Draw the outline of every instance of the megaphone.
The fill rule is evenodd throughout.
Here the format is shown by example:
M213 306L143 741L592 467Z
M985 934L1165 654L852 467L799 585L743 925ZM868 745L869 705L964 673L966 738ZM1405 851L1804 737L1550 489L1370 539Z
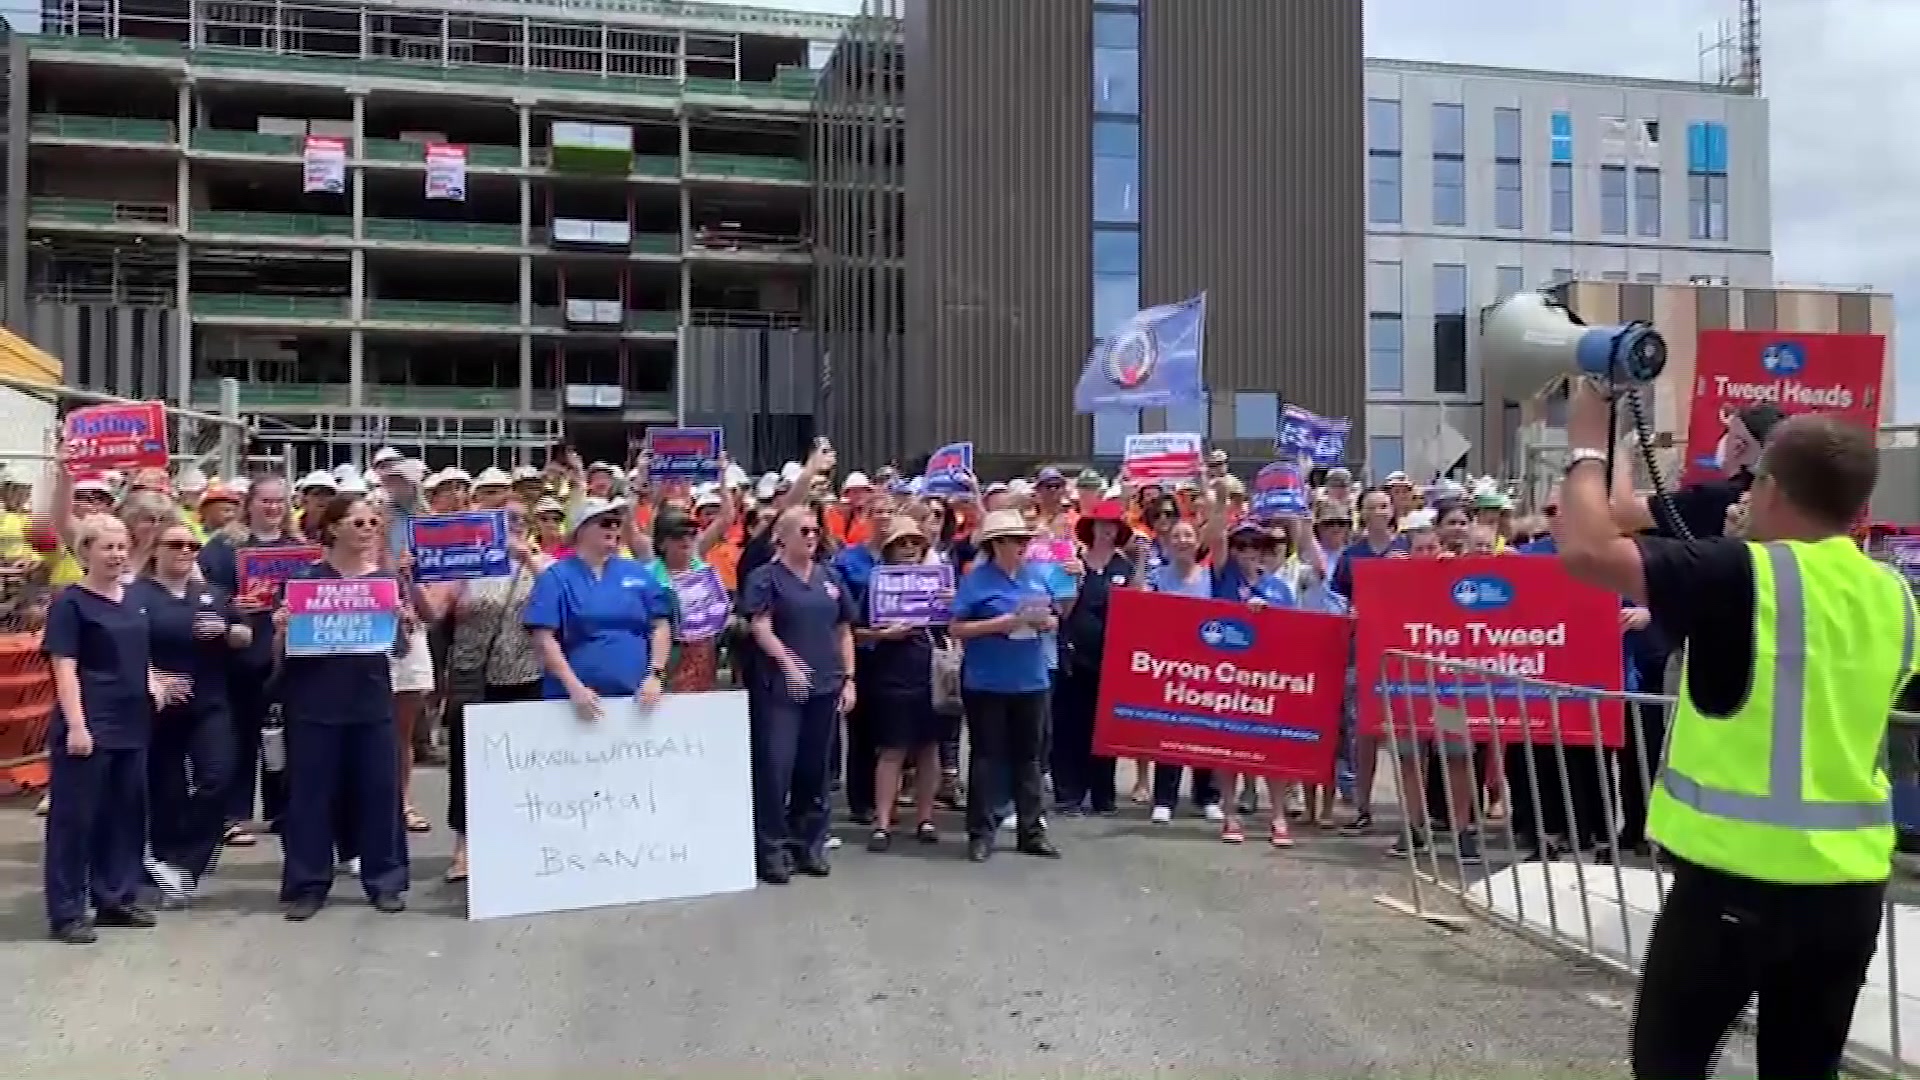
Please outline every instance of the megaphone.
M1481 320L1482 362L1489 375L1512 387L1539 388L1567 375L1586 375L1615 386L1632 386L1652 381L1663 371L1668 355L1666 341L1652 325L1638 321L1606 326L1587 326L1559 298L1537 291L1520 291L1487 311Z

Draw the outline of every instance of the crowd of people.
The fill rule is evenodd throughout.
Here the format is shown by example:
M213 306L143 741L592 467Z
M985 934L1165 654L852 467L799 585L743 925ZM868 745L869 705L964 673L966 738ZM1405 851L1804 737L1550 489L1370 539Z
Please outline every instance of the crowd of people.
M1125 588L1348 614L1356 562L1552 549L1553 497L1524 513L1493 481L1417 486L1399 472L1364 490L1343 467L1324 471L1305 516L1261 520L1219 450L1191 482L1134 482L1046 467L1023 479L936 486L889 468L847 473L824 442L807 459L755 478L729 463L716 484L649 483L648 460L585 463L562 447L540 468L435 471L395 450L305 477L97 476L51 468L52 535L0 518L0 562L36 571L54 586L43 633L57 689L47 814L46 907L53 936L91 942L97 926L154 924L153 907L187 905L224 848L280 836L286 918L301 922L323 908L338 873L355 873L374 907L399 912L409 883L408 836L434 828L411 798L411 775L435 725L444 731L451 784L444 822L457 838L448 881L467 876L463 709L472 702L565 699L590 720L612 699L743 687L750 691L757 871L770 884L830 873L834 792L875 853L903 840L940 844L939 809L964 810L966 857L990 859L1004 829L1019 853L1057 859L1048 817L1118 813L1117 778L1131 772L1131 797L1155 823L1170 823L1186 800L1230 844L1244 843L1248 817L1269 808L1269 844L1292 847L1295 828L1369 834L1379 741L1355 732L1352 677L1337 783L1325 788L1140 761L1129 770L1093 751L1094 720L1110 596ZM1464 862L1481 858L1474 823L1507 812L1536 854L1644 847L1644 793L1628 792L1625 822L1614 820L1599 768L1539 769L1489 746L1440 742L1390 747L1416 799L1392 854L1415 855L1443 836ZM398 640L386 655L286 656L286 613L275 598L243 589L240 552L291 546L319 547L303 578L392 578L403 599ZM470 508L505 511L511 573L457 584L412 581L411 521ZM876 565L949 565L951 622L931 627L872 623L865 598ZM1642 608L1623 607L1629 686L1660 679L1666 652ZM728 594L724 633L690 633L688 583L709 567ZM0 500L24 523L27 485L18 476L0 479ZM1659 715L1648 709L1635 736L1658 748Z

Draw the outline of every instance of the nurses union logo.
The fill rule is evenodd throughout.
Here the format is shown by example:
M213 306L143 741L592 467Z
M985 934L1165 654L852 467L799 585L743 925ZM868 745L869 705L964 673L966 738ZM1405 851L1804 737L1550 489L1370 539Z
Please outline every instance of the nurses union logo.
M1108 350L1105 363L1106 375L1111 382L1124 389L1138 389L1151 378L1159 363L1159 344L1150 326L1135 326L1128 329Z
M1251 626L1238 620L1221 618L1209 620L1200 626L1199 635L1202 644L1210 648L1231 652L1240 652L1251 648L1254 642L1254 634Z
M1785 378L1799 375L1806 367L1806 357L1804 349L1800 344L1793 342L1778 342L1768 346L1761 352L1761 363L1765 371L1771 376L1777 378Z
M1451 597L1457 606L1469 611L1486 611L1504 608L1513 602L1514 590L1508 582L1500 578L1487 576L1466 577L1456 582L1451 591Z

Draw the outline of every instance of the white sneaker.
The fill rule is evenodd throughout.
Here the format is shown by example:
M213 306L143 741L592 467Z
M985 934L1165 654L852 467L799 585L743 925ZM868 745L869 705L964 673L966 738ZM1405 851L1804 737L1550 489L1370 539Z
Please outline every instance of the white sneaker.
M1304 815L1306 808L1303 792L1298 786L1294 786L1288 791L1285 802L1285 813L1290 816L1299 816Z
M148 875L159 889L169 897L184 897L190 894L192 887L192 879L184 870L157 859L149 854L143 857L143 865Z
M835 836L829 836L826 840L824 845L825 849L829 851L839 849L843 844L842 838Z
M357 856L340 862L335 870L338 875L354 877L359 876L361 863Z
M1010 814L1001 819L999 826L1002 831L1012 832L1017 831L1018 825L1018 821L1017 814Z
M1202 812L1205 819L1210 822L1219 823L1225 820L1224 810L1218 803L1212 803L1203 807Z
M1157 805L1151 810L1150 821L1156 824L1163 824L1170 823L1173 815L1171 808Z

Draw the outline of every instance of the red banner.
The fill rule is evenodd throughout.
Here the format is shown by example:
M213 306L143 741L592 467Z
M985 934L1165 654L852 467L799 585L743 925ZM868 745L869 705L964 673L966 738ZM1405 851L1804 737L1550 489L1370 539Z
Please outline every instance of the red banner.
M1501 741L1551 743L1556 699L1561 742L1574 745L1594 744L1594 698L1520 682L1525 678L1613 692L1624 687L1620 599L1568 576L1554 556L1507 554L1449 559L1366 559L1354 563L1358 671L1363 684L1374 688L1360 697L1361 732L1383 734L1389 698L1395 735L1432 736L1437 719L1443 729L1458 732L1462 723L1475 740L1486 741L1497 731ZM1622 745L1623 705L1617 697L1597 701L1601 742L1610 748ZM1482 676L1424 663L1415 656L1468 664L1487 672Z
M1095 753L1251 773L1315 783L1332 782L1349 652L1351 621L1341 616L1277 609L1256 610L1236 603L1117 589L1111 599L1094 734Z
M236 552L236 565L240 597L249 597L269 605L275 602L280 587L298 572L321 560L324 556L324 549L317 545L282 545L242 549Z
M164 407L155 401L137 403L102 405L74 410L66 415L64 430L68 469L77 474L110 470L129 470L152 467L164 470L169 463L167 421Z
M1689 416L1684 476L1689 482L1714 476L1716 449L1730 415L1742 408L1759 403L1772 404L1788 416L1814 411L1832 413L1871 432L1879 427L1880 392L1886 359L1886 340L1882 335L1761 331L1706 330L1698 334L1695 384Z

